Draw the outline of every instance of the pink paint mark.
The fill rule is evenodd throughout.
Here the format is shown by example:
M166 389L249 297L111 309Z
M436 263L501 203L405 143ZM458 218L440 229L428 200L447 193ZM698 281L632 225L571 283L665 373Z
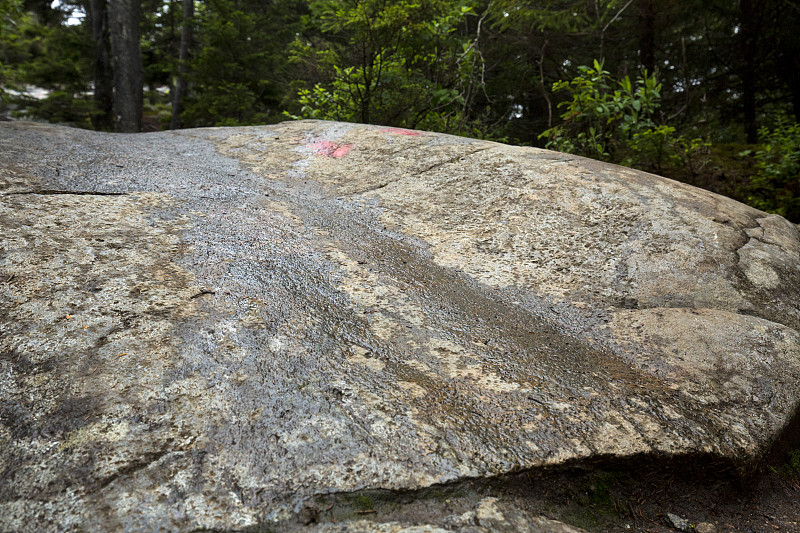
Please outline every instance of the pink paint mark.
M421 132L400 128L387 128L380 130L383 133L388 133L392 135L418 136L420 136Z
M325 141L324 140L305 145L313 150L314 150L317 155L322 155L326 157L336 158L340 158L346 155L354 145L350 144L340 144L330 141Z
M344 156L349 152L353 145L349 144L345 144L347 145L341 145L333 151L332 157L336 158L342 157Z

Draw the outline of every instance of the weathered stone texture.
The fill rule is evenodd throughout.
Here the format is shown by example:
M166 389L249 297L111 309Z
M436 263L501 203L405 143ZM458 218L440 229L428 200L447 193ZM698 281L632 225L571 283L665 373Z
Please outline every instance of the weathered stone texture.
M266 127L192 130L134 135L111 135L43 125L0 122L0 523L9 531L239 529L253 526L300 527L303 507L321 497L370 489L406 490L604 457L708 455L748 469L760 458L798 409L800 395L800 235L793 224L719 196L645 173L561 154L441 135L361 125L305 121ZM421 525L354 515L347 524L319 523L312 531L475 531L569 531L569 527L520 511L497 511L508 524L491 524L491 498L463 518Z

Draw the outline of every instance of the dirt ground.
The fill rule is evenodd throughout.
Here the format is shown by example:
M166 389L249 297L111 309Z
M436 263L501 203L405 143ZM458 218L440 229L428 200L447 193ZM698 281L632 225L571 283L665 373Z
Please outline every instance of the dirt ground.
M579 525L590 531L609 532L637 531L652 533L665 533L680 530L671 523L668 517L670 513L688 521L691 526L685 531L726 532L734 533L800 532L800 476L787 474L787 464L765 466L763 470L744 480L723 471L715 475L701 468L694 472L689 468L680 468L670 477L668 470L643 474L615 471L601 471L575 477L567 486L573 486L574 503L567 498L556 499L554 518L559 518L568 523Z

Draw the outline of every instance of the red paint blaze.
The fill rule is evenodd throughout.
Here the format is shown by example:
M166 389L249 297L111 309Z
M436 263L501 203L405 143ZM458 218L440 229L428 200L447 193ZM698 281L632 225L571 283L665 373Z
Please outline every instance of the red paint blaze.
M348 144L344 145L341 145L334 150L332 154L334 158L342 157L348 153L352 147L352 145Z
M340 158L346 155L354 145L350 144L340 144L330 141L323 140L305 145L315 151L315 154L333 158Z

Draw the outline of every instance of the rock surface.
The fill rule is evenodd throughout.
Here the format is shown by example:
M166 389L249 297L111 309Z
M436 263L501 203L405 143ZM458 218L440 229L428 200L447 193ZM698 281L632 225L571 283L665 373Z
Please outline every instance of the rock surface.
M361 125L303 121L267 127L210 129L131 135L97 133L47 125L2 122L0 131L0 522L2 531L194 531L314 527L316 531L495 531L502 522L529 531L570 531L569 527L485 500L437 522L387 522L370 509L330 524L323 513L302 517L320 498L380 489L402 493L427 487L603 458L709 456L748 470L763 455L800 406L800 235L793 224L719 196L645 173L561 154L442 135Z

